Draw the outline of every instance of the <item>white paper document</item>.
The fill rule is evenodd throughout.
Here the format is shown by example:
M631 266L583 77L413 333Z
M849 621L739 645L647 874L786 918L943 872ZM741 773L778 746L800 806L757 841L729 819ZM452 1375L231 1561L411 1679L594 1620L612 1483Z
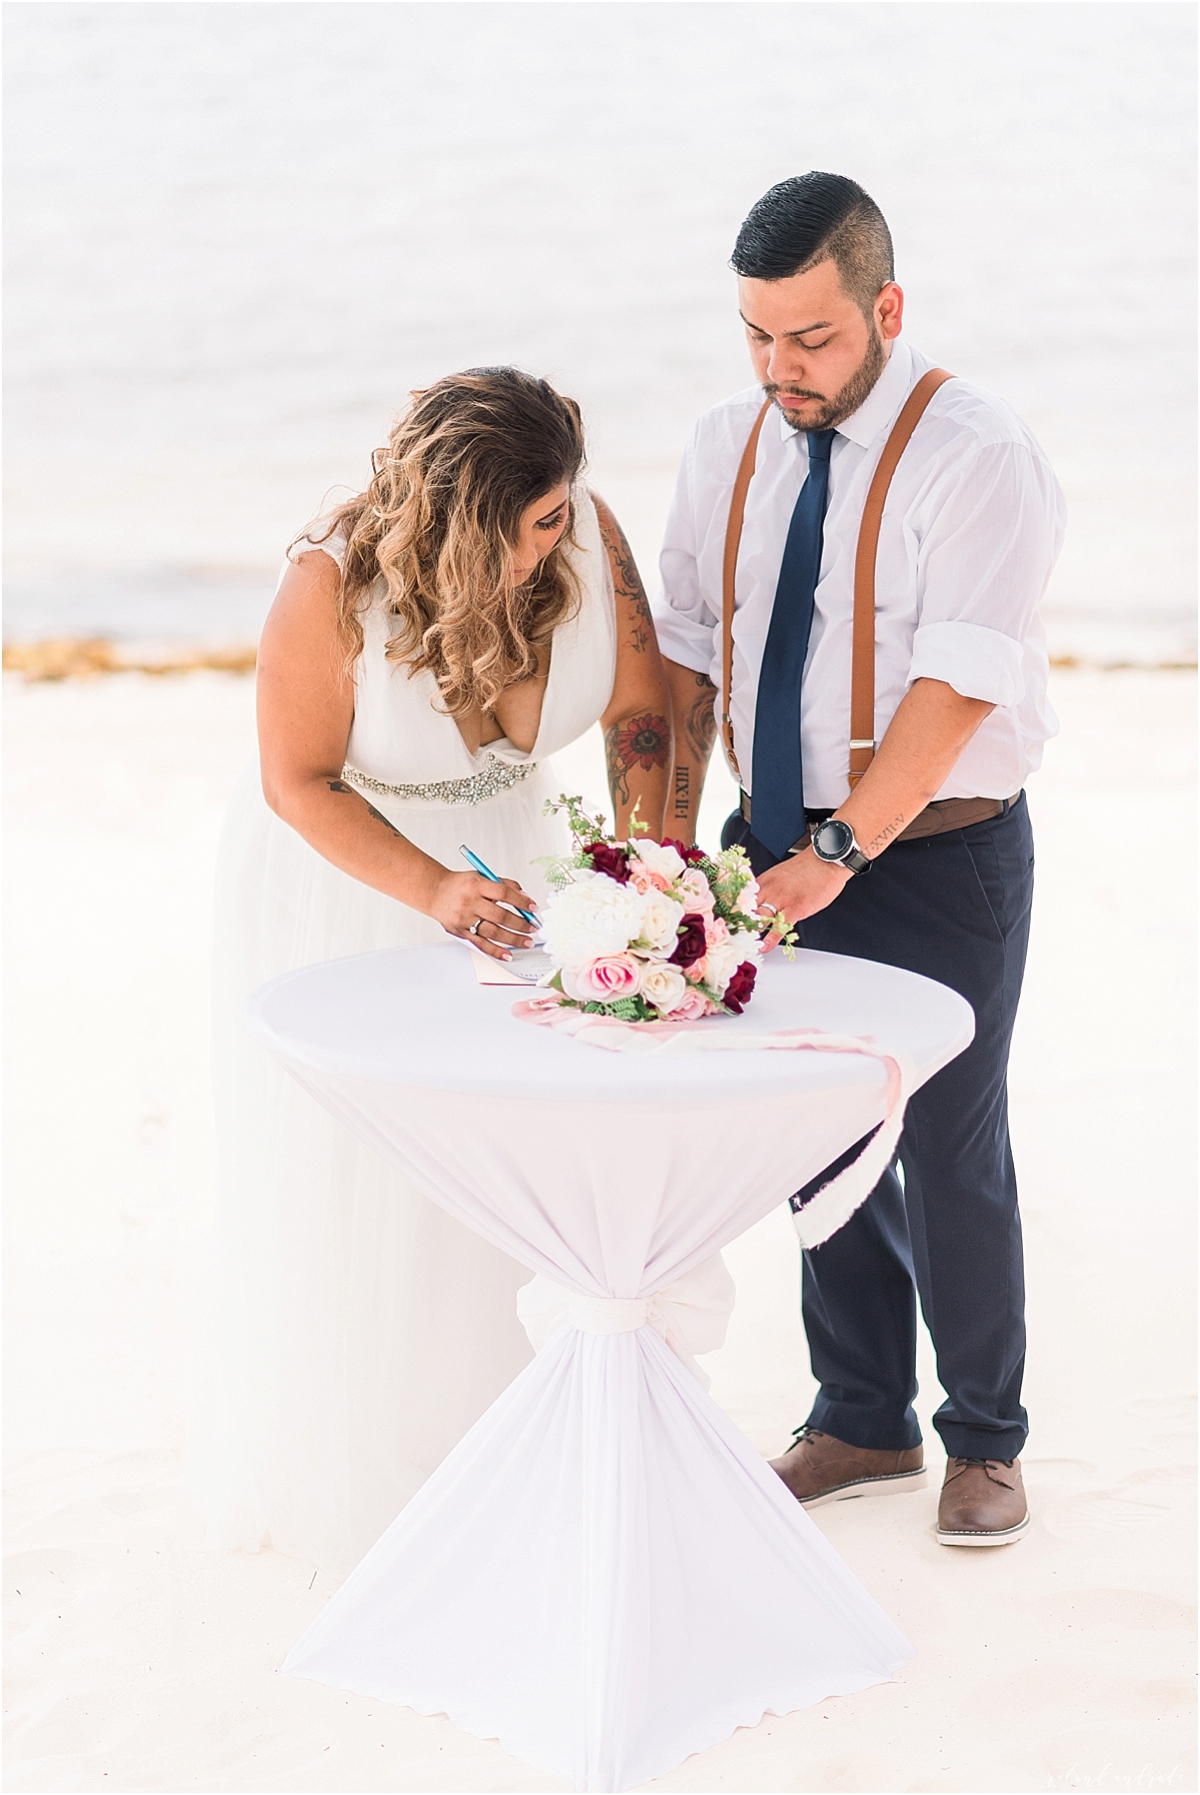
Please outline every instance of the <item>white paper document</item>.
M545 950L537 947L513 950L511 961L502 962L476 949L472 949L472 960L477 980L482 985L523 985L536 984L539 979L554 970L554 962Z

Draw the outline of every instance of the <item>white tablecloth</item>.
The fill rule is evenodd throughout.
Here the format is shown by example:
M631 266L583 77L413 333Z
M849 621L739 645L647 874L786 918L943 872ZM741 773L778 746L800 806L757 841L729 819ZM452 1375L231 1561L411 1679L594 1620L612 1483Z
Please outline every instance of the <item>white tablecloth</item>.
M911 1649L667 1343L702 1350L718 1343L722 1271L712 1256L882 1119L887 1072L878 1058L811 1052L719 1052L660 1059L606 1052L513 1019L514 989L477 986L465 949L450 943L321 964L283 976L251 1000L251 1027L321 1102L450 1212L540 1274L538 1310L562 1298L545 1348L421 1489L289 1655L283 1669L451 1719L585 1790L629 1789L745 1724L888 1678ZM708 1026L757 1035L806 1027L862 1038L913 1063L918 1084L965 1047L973 1030L969 1006L941 985L875 963L801 952L792 966L773 955L746 1015Z

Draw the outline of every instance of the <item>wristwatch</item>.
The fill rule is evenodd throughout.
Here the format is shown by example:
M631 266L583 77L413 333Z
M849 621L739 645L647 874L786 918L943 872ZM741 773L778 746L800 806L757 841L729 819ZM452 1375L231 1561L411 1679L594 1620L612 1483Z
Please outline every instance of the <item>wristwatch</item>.
M812 833L812 845L815 855L824 862L841 866L853 874L862 874L870 869L871 861L861 852L850 824L836 818L829 818L818 826Z

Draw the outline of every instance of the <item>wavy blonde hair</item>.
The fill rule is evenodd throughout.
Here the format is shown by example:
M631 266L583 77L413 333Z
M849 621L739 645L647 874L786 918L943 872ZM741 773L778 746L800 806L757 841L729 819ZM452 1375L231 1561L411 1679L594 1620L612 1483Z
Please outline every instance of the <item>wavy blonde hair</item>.
M474 369L451 375L412 395L413 404L372 459L373 477L366 491L342 506L297 544L346 538L337 616L350 668L363 650L362 618L381 579L396 627L386 646L388 659L433 672L445 712L456 718L474 709L488 710L504 690L534 674L557 626L574 612L579 602L578 583L564 551L575 542L573 507L563 536L524 584L515 587L510 572L522 515L531 504L577 478L585 459L580 407L541 380L510 367Z

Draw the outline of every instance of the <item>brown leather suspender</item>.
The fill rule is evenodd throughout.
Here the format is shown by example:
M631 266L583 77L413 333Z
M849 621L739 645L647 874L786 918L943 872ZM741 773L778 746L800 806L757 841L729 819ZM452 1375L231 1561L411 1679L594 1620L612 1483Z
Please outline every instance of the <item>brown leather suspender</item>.
M885 500L896 468L919 421L934 394L951 376L946 370L932 369L919 380L901 411L884 448L869 488L859 532L855 562L851 693L849 781L852 790L870 765L874 754L875 698L875 586L878 539Z
M724 547L722 598L722 684L720 722L722 737L729 763L736 777L741 778L734 747L730 707L731 700L736 567L742 532L746 496L756 463L757 447L763 424L772 403L769 399L762 407L753 425L739 464L732 493Z
M918 423L935 391L953 376L946 371L933 368L920 379L904 405L886 443L869 488L859 532L855 561L852 650L849 783L853 789L871 762L874 753L875 649L875 581L878 540L884 506L894 472ZM734 749L730 709L732 677L732 636L735 602L735 577L748 486L755 467L758 442L765 416L772 405L768 400L755 420L735 478L724 547L723 580L721 730L734 775L741 778Z

